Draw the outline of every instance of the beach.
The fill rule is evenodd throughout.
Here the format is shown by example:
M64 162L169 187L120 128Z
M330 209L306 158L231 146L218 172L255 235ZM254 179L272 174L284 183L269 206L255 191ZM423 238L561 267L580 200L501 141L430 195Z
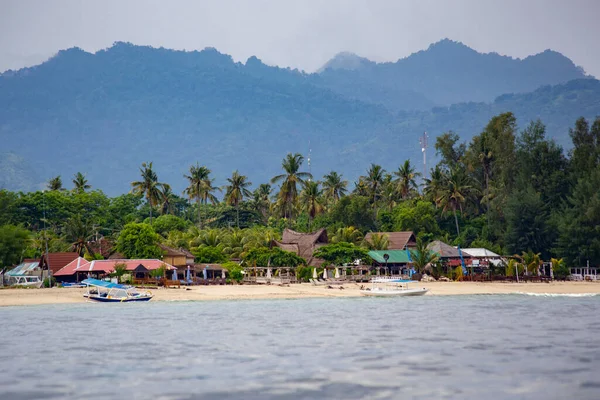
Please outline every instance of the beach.
M150 290L154 296L153 301L203 301L226 300L276 299L290 299L340 297L360 297L360 285L354 283L342 285L343 289L338 286L333 286L329 288L325 286L316 286L306 283L285 286L271 285L234 285L212 286L198 286L175 288L161 288ZM567 294L579 295L584 294L600 294L600 282L572 282L526 283L475 282L422 282L413 284L413 287L422 287L430 289L426 296L473 295L496 294L514 294L518 293L538 295ZM0 289L0 306L10 306L56 304L81 303L87 300L82 296L86 289L80 288L54 288L50 289Z

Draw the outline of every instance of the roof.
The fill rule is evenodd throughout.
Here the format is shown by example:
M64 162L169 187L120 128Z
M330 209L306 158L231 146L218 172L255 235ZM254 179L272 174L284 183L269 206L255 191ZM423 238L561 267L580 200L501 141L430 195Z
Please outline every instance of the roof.
M460 258L460 254L457 248L449 245L439 240L435 240L430 243L427 247L429 250L434 252L443 258ZM467 257L471 256L463 251L463 256Z
M75 274L78 270L82 270L87 267L89 267L90 262L85 259L81 257L79 257L68 264L55 273L54 272L54 276L69 276Z
M483 248L465 248L463 249L462 250L464 256L466 252L467 254L473 257L484 258L501 258L501 256L487 249Z
M281 241L273 240L275 245L284 250L292 252L307 260L307 265L312 265L315 261L323 263L323 262L312 257L314 250L324 244L328 243L327 233L325 229L321 229L311 233L302 233L294 231L290 229L285 229L283 232Z
M59 252L55 253L48 253L48 262L46 262L46 254L42 255L40 260L40 264L44 269L48 263L53 274L54 274L71 262L79 257L79 254L75 252Z
M7 276L20 276L27 275L32 272L33 272L37 269L39 269L39 262L37 261L31 261L27 262L23 262L14 268L9 271L5 272Z
M167 270L175 270L175 267L161 260L155 259L112 259L110 260L94 260L86 264L81 264L79 268L72 268L72 266L64 271L58 276L72 275L78 272L93 272L112 273L115 269L115 265L120 264L126 264L126 271L134 271L141 265L148 270L154 270L159 268L164 264Z
M157 245L165 252L164 256L183 256L188 257L193 259L194 255L188 251L182 248L178 249L173 248L162 244Z
M389 243L388 250L403 250L407 247L414 247L416 244L416 239L412 231L403 231L401 232L370 232L366 234L365 238L366 242L371 240L371 235L375 233L387 235Z
M386 262L385 257L384 259L384 254L388 254L389 256L387 263L393 264L396 263L411 263L408 252L405 250L371 250L368 254L373 260L380 264L385 264Z
M204 269L211 270L223 270L227 271L227 269L223 267L219 264L210 264L202 263L200 264L194 264L195 270L200 270L200 271Z
M109 288L128 289L129 287L125 285L115 283L96 279L90 278L83 280L81 283L91 286Z

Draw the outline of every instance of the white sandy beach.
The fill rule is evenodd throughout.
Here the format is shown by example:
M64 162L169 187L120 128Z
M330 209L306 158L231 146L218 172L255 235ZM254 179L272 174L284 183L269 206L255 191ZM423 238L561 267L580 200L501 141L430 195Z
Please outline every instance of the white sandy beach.
M360 285L354 284L343 285L344 289L315 286L308 284L296 284L287 286L265 285L197 286L186 288L160 288L151 291L155 296L152 301L186 301L252 299L283 299L306 298L347 297L358 297ZM520 293L543 294L600 294L600 282L563 282L541 283L507 283L493 282L489 283L471 282L425 282L413 285L419 287L425 287L431 289L427 296L444 295L503 294ZM49 304L82 303L86 301L83 295L86 289L76 288L54 288L50 289L0 289L0 306L36 305Z

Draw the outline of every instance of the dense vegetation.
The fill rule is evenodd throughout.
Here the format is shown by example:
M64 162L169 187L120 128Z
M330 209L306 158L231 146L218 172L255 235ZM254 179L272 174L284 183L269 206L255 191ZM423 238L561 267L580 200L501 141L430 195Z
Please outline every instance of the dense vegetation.
M523 123L540 118L547 124L547 134L565 148L569 147L568 128L579 115L590 119L600 114L600 82L585 77L569 60L555 53L545 53L520 61L494 55L481 55L461 45L444 42L396 63L375 65L355 71L339 69L310 74L265 65L253 56L244 65L213 49L193 53L119 43L94 55L78 49L65 50L41 65L0 75L0 136L2 143L0 158L0 188L28 191L41 189L51 176L72 174L72 170L86 172L89 179L111 196L129 190L128 183L136 179L138 165L152 159L155 171L179 193L185 187L181 176L196 159L211 167L214 178L221 183L235 170L243 171L250 182L264 182L277 173L275 160L292 150L308 156L309 142L312 149L311 171L320 176L331 170L343 171L345 178L354 182L374 159L386 169L394 169L399 160L419 161L420 153L418 138L424 130L435 136L451 129L467 141L495 114L510 111Z
M139 178L130 183L131 193L109 198L81 173L74 173L71 190L66 190L60 175L48 181L46 192L20 192L0 191L0 261L3 266L13 265L22 258L40 256L46 236L51 251L72 249L89 258L105 257L116 251L130 257L156 257L160 255L159 244L190 249L199 262L226 262L232 259L248 258L262 265L267 262L301 264L303 260L270 248L272 240L278 238L285 227L305 232L327 227L331 245L321 249L319 254L332 264L347 262L366 250L387 248L387 237L375 235L368 244L363 239L366 232L414 230L421 246L436 238L461 247L485 247L506 255L523 254L523 260L556 259L556 264L569 265L600 264L600 116L591 123L580 117L571 129L572 150L565 154L563 148L547 137L543 123L538 119L519 131L513 113L503 113L492 117L485 128L468 143L461 142L456 133L448 132L436 138L435 147L441 161L422 178L408 159L391 171L374 162L354 184L347 181L342 172L332 171L319 178L307 172L304 157L298 153L286 155L281 164L281 172L268 182L250 182L243 171L235 171L227 180L216 182L209 166L191 163L188 172L180 177L187 187L180 196L171 189L170 183L161 181L150 161L139 167ZM523 265L533 265L535 261L523 261Z

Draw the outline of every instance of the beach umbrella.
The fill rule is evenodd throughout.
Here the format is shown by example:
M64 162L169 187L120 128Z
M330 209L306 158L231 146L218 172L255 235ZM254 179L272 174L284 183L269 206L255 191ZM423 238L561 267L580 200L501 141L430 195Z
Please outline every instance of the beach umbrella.
M172 280L177 281L178 279L177 273L177 269L174 269L173 274Z
M224 279L226 278L226 274L225 269L222 269L221 272L221 278Z
M207 279L207 273L206 266L203 270L203 278L206 279Z
M327 268L324 268L323 275L323 279L328 279L327 272Z
M318 277L317 271L316 268L313 268L313 279L317 279Z
M270 279L271 277L272 279L272 273L271 268L269 268L267 269L266 278Z
M340 278L339 268L337 266L335 269L335 278L338 279Z
M187 267L187 274L186 279L188 282L191 281L191 270L189 264Z

